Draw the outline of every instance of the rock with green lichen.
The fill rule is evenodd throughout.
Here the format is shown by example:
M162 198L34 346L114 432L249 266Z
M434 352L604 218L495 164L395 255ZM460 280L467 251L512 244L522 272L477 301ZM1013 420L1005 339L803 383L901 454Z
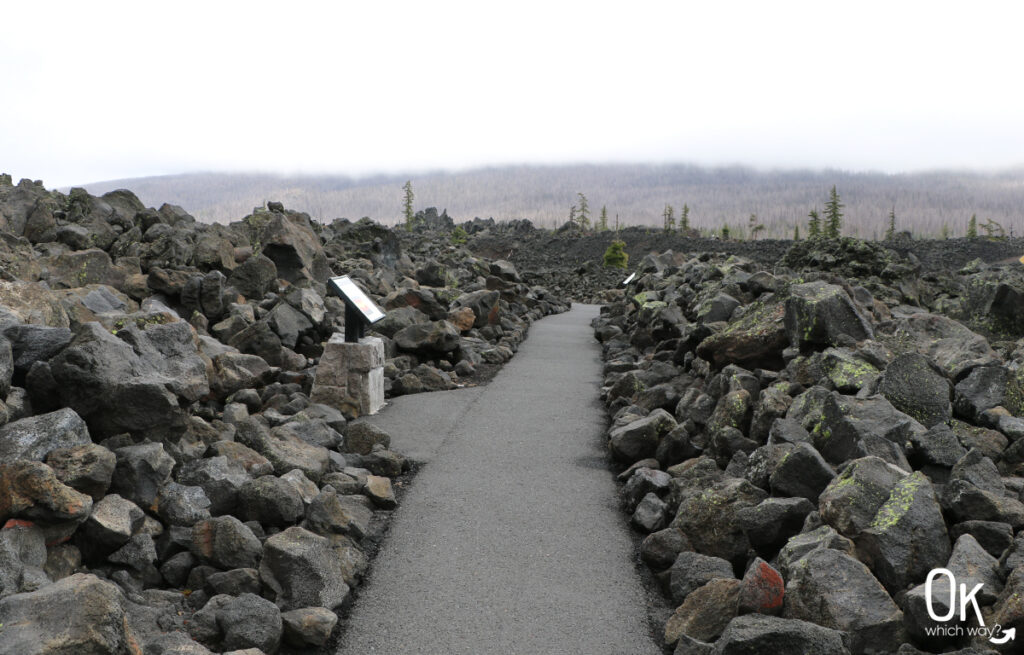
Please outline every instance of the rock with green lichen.
M821 518L827 524L835 528L839 533L852 538L871 525L879 509L886 501L897 483L909 474L876 457L865 457L852 462L827 486L818 499Z
M986 333L1017 338L1024 336L1024 276L1018 271L993 270L973 275L969 279L964 310L966 320L983 328Z
M821 281L792 285L785 306L784 322L790 343L793 347L840 345L850 341L856 342L874 338L874 332L869 319L842 287Z
M837 533L832 527L825 525L812 530L795 535L790 538L780 551L776 560L780 571L787 579L792 566L803 557L815 549L824 548L835 549L852 556L855 550L855 545L851 540Z
M902 454L913 433L922 433L927 430L911 417L899 411L881 395L861 398L834 393L824 399L820 420L811 424L809 429L815 446L825 459L834 464L871 454L879 455L892 462L902 465L904 461ZM890 445L885 444L878 441L889 441ZM896 452L888 454L894 447Z
M856 393L879 377L880 371L873 365L855 356L852 350L841 348L829 348L821 354L821 367L824 373L840 393Z
M746 390L741 389L726 394L720 398L713 413L707 423L707 429L711 436L726 428L733 428L744 431L749 427L752 414L751 397Z
M1008 449L1009 441L1006 436L998 431L953 419L950 425L962 445L968 450L976 448L994 461L1003 460L1005 461Z
M772 295L749 306L742 317L732 321L725 329L705 338L696 348L696 355L712 362L717 368L733 362L742 365L772 368L779 368L782 364L781 352L787 346L787 337L783 322L785 307L776 296Z
M1003 405L1011 375L1010 371L1002 366L980 366L971 370L969 374L957 383L954 390L954 409L958 417L964 420L973 421L985 410L998 406Z
M772 493L781 496L804 498L816 504L820 495L835 476L835 471L812 445L804 442L794 446L791 451L781 458L769 478Z
M793 401L792 397L787 392L787 385L775 385L762 390L757 397L757 401L754 408L749 435L751 439L762 443L767 440L773 423L786 415Z
M927 428L944 423L948 423L952 415L951 394L952 386L949 380L937 366L926 357L917 353L905 353L895 358L886 368L881 378L878 390L896 409L914 418Z
M903 589L909 584L922 582L930 570L944 565L950 556L950 543L940 506L930 481L919 471L896 482L886 502L882 504L868 528L862 531L857 540L858 549L880 581L893 593Z
M681 529L690 540L695 550L700 553L722 558L734 563L745 561L750 543L737 514L743 509L755 506L767 497L766 492L741 479L727 478L700 492L689 495L681 501L673 525Z
M974 367L999 365L1002 361L984 337L972 331L961 323L949 317L923 312L919 312L901 319L892 335L881 339L890 347L897 351L916 351L930 359L953 380L959 380Z

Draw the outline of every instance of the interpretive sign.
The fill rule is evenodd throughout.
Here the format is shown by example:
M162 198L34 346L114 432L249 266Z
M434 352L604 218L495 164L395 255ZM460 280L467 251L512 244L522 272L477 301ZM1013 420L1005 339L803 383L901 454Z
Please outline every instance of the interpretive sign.
M372 325L385 317L384 311L375 304L355 283L350 277L346 276L331 277L327 285L331 291L344 301L346 307L345 324L345 342L357 342L364 334L366 325Z

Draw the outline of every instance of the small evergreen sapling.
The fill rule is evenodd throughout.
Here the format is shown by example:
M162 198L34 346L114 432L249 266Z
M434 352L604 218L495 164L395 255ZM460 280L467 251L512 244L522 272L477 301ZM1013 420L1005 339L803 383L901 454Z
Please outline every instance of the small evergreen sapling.
M809 219L808 224L808 237L813 239L821 236L822 234L821 218L816 208L810 211L808 215Z
M606 267L613 267L625 269L627 267L629 255L624 251L625 242L617 239L612 241L606 250L603 257L603 265Z

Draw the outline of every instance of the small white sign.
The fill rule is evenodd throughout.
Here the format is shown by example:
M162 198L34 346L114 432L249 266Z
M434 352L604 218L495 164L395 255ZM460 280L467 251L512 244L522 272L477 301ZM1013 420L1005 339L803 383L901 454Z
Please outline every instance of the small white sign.
M386 314L347 276L338 276L330 279L330 283L342 294L344 298L357 308L366 320L368 324L372 324L384 318Z

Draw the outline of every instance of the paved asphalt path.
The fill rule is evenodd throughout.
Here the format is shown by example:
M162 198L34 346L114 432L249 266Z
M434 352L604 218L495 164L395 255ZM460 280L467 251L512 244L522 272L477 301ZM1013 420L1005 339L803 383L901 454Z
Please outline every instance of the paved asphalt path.
M617 506L614 480L604 462L602 407L597 396L602 364L589 324L599 308L574 304L572 311L536 322L516 355L486 387L401 397L371 421L393 432L393 447L425 463L405 495L372 572L353 609L338 655L390 654L656 655L660 652L649 635L644 591L634 568L627 524Z

